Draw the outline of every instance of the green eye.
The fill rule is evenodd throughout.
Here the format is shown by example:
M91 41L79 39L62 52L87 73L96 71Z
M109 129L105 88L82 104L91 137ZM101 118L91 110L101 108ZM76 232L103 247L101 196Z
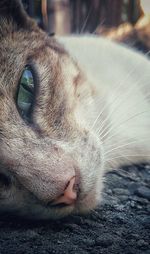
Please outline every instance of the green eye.
M24 70L21 77L20 81L19 86L17 97L17 106L23 118L29 118L30 112L31 114L31 109L33 104L34 96L34 80L31 68L28 65Z

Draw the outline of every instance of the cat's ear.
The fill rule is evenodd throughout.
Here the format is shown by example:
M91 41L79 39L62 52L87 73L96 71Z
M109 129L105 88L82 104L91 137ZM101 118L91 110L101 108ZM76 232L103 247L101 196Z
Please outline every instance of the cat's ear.
M37 26L35 22L28 16L23 7L23 4L18 0L0 0L0 21L1 21L5 20L14 24L16 24L15 25L17 29L21 28L29 30L37 29ZM1 23L3 24L5 22L0 22Z

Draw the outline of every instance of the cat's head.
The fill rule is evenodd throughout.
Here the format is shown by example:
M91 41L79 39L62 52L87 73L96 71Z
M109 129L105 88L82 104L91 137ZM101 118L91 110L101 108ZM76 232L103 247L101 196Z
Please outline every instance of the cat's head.
M33 218L58 218L69 214L72 212L83 212L95 207L100 198L102 162L102 151L100 142L90 130L88 123L88 113L89 99L92 100L93 92L92 87L76 63L72 60L64 49L55 39L50 37L37 27L34 21L27 16L23 9L21 4L16 0L1 0L0 3L0 211L5 212L12 212Z

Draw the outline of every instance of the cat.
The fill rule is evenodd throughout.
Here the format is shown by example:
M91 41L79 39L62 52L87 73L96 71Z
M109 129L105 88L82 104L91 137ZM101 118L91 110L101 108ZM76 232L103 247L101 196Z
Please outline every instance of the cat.
M72 214L80 214L85 213L94 208L101 203L104 175L107 170L116 169L122 165L131 163L150 162L150 144L149 140L150 130L150 95L149 91L150 79L150 63L147 57L137 52L103 38L99 38L95 36L87 36L49 37L46 33L39 29L35 22L27 16L19 0L0 0L0 135L0 213L8 212L34 219L56 219Z
M140 50L144 53L147 53L150 49L150 15L148 14L139 18L139 19L135 25L133 26L132 24L128 23L124 23L117 27L110 28L100 27L97 29L96 34L100 34L110 39L114 40L118 42L127 44Z

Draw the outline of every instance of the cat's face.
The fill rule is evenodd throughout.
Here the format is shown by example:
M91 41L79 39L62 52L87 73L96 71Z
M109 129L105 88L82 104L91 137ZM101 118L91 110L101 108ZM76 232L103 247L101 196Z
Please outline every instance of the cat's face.
M45 33L39 30L32 20L27 17L18 4L18 1L5 1L0 2L0 13L1 17L0 24L0 112L0 211L4 212L8 211L33 218L55 218L70 214L72 212L84 212L94 207L97 203L99 199L99 191L101 187L100 181L101 177L100 170L102 166L102 153L100 143L84 122L86 121L86 109L89 97L93 92L85 78L77 66L64 50L53 38L49 38ZM75 179L71 191L75 193L76 197L74 201L69 204L65 204L65 202L55 202L64 195L65 191L72 178ZM22 108L22 104L26 103L27 99L29 110ZM22 97L20 89L25 89L24 93L26 98ZM26 87L29 82L31 87ZM28 79L23 83L24 78ZM87 96L83 93L86 91Z

